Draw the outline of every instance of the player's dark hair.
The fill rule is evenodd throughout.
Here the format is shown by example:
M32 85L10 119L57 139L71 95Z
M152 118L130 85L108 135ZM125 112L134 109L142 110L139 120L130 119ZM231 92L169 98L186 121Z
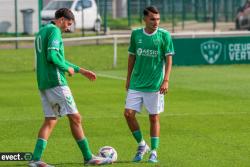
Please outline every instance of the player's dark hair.
M69 20L73 20L74 22L75 18L74 15L70 9L66 8L62 8L58 9L55 13L55 19L59 19L59 18L63 17Z
M145 8L143 12L144 16L148 16L149 12L156 14L159 14L159 10L154 6L149 6Z

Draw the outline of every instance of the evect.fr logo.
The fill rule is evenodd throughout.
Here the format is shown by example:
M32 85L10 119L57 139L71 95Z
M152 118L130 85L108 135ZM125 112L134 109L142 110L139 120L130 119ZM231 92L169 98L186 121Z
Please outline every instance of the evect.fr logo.
M4 152L6 153L0 152L0 161L30 161L32 158L32 153L26 152Z

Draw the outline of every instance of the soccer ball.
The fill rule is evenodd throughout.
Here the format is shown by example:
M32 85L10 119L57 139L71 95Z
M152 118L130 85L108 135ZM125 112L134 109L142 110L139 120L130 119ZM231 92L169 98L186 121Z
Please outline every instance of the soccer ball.
M115 162L117 159L117 153L115 149L113 147L109 146L104 146L100 148L99 151L99 155L100 157L109 158L113 161L111 162Z

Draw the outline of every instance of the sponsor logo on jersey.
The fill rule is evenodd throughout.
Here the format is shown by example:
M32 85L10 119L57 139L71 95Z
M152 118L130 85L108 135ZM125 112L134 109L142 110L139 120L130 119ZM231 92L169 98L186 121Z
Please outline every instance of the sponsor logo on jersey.
M157 57L158 53L158 51L157 50L153 50L147 49L138 48L137 51L137 55L140 56L153 57Z
M140 39L139 38L138 43L142 43L142 39Z
M200 45L202 55L206 61L210 64L214 64L219 58L222 52L222 44L216 41L211 40L206 42L205 42Z

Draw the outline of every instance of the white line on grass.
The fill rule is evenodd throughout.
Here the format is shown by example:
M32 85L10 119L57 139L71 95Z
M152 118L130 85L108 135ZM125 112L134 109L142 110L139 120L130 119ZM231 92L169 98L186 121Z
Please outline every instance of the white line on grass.
M122 80L126 80L126 78L122 77L116 76L105 74L98 73L97 75L101 77L103 77L113 79Z
M209 115L213 116L217 115L218 116L223 115L221 116L228 115L241 115L250 114L250 112L206 112L202 113L203 112L199 113L169 113L165 114L166 117L171 116L209 116Z
M218 115L218 116L222 115L220 116L233 115L241 115L250 114L250 112L216 112L218 113L212 112L207 112L203 113L166 113L160 117L180 116L210 116L208 115L214 116ZM126 78L112 75L98 73L97 75L101 77L103 77L113 79L122 80L126 80ZM108 118L120 118L117 116L112 116L110 117L110 116ZM98 118L100 117L95 117L89 116L91 117L86 117L89 118ZM146 117L149 115L141 115Z
M171 113L161 114L161 117L180 117L197 116L230 116L245 115L249 115L250 113L250 112L216 112L218 113L211 112L208 112L204 113ZM115 115L111 116L109 115L105 116L101 115L103 116L84 116L85 118L90 119L108 118L116 119L119 118L123 118L122 114L121 112L121 116L116 116L118 115L114 116ZM148 117L147 113L146 115L145 113L147 112L143 112L143 114L139 114L140 116L138 117Z
M250 112L215 112L217 113L213 112L197 113L166 113L166 112L163 114L161 114L161 117L180 117L197 116L229 116L246 115L250 115ZM122 110L120 113L120 115L112 115L114 116L108 115L108 114L104 116L105 115L97 116L98 115L92 116L86 116L83 111L83 115L84 119L100 119L98 118L112 119L123 118ZM148 114L144 114L147 112L143 111L143 113L137 115L141 115L138 117L148 117ZM22 118L12 118L11 121L21 121L24 119ZM40 118L35 118L37 119L31 118L25 120L40 120ZM4 121L9 121L9 119L5 119L5 118L1 120Z

